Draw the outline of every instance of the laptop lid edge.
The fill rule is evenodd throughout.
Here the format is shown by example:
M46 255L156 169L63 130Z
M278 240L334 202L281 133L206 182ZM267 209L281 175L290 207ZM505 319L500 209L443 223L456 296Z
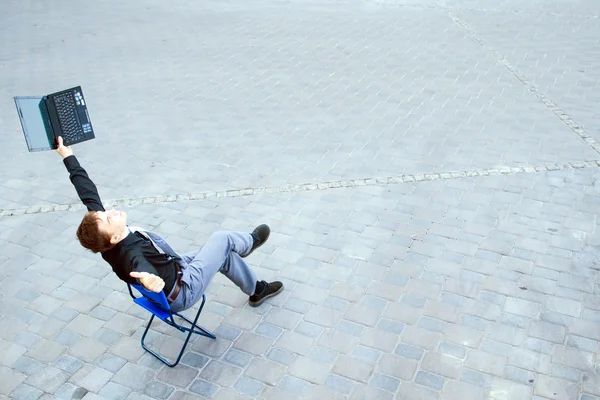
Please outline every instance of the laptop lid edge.
M36 152L52 150L52 147L50 143L48 143L48 147L34 147L30 140L29 131L23 114L21 105L18 100L28 100L33 99L42 101L46 96L14 96L13 98L17 111L24 136L26 141L27 147L29 152Z

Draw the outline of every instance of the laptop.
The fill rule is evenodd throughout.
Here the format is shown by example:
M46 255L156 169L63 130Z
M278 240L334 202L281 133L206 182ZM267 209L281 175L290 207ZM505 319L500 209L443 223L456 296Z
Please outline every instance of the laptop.
M41 97L23 96L14 97L14 99L29 152L52 150L57 148L57 137L62 136L64 145L68 146L90 140L95 138L84 96L81 87L77 86Z

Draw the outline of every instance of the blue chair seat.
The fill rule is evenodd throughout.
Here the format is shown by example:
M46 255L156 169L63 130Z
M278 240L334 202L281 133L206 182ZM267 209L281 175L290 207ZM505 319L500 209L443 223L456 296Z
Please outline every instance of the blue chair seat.
M171 318L171 313L144 297L140 297L135 299L134 298L134 302L142 307L162 320L165 320Z
M215 335L198 325L197 322L204 306L206 298L203 294L202 301L193 322L182 314L172 311L165 295L163 291L157 293L146 290L143 286L139 285L128 284L129 292L134 302L151 313L152 315L146 327L141 339L141 345L147 351L169 367L173 367L178 364L193 333L198 335L216 339ZM157 317L164 322L182 332L187 332L188 334L175 362L171 362L148 347L145 343L145 339L149 329L155 317ZM180 317L190 325L189 327L181 325L175 322L174 316ZM143 296L139 297L135 297L130 287L134 288Z

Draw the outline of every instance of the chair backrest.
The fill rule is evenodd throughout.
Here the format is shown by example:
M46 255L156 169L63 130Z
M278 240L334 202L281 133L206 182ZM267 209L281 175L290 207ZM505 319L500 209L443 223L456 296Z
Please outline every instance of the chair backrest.
M149 311L153 313L162 319L168 318L172 313L170 306L167 300L166 296L163 291L158 292L158 293L150 291L146 289L141 285L130 284L144 297L134 299L134 302L145 308Z

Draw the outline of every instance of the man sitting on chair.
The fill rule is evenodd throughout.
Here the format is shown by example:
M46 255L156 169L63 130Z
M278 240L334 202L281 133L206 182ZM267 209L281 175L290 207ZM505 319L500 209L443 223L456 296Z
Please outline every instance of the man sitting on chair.
M258 281L254 272L243 259L266 242L270 234L270 228L266 225L260 225L251 233L221 231L213 234L199 251L179 255L156 233L128 226L126 212L113 210L105 211L96 187L73 154L71 148L63 145L63 140L59 136L57 152L62 157L70 178L81 200L88 210L77 230L77 236L82 246L96 253L101 253L102 258L109 263L119 278L128 283L142 285L147 289L157 293L163 290L173 311L179 312L191 307L201 298L207 287L217 272L221 272L249 296L249 306L258 307L268 298L280 293L284 285L278 281L270 282Z

